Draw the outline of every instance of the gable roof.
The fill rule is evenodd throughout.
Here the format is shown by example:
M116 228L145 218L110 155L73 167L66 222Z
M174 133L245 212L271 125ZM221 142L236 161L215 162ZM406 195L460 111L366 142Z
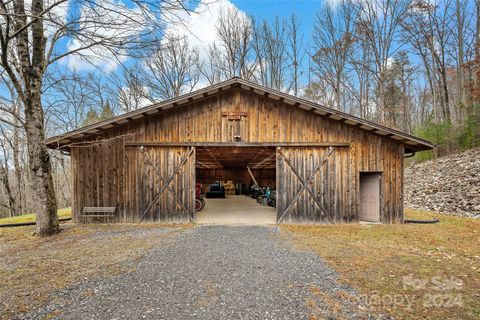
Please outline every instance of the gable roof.
M236 86L274 100L278 100L295 107L311 111L322 116L335 120L343 122L348 125L357 126L362 129L397 141L405 144L407 149L411 151L420 151L433 149L434 145L429 141L377 123L357 117L347 113L334 109L282 92L267 87L236 77L230 79L184 95L157 103L105 120L46 139L46 143L49 148L56 149L66 146L74 140L84 138L90 136L99 134L103 131L155 114L161 111L184 105L192 101L207 97Z

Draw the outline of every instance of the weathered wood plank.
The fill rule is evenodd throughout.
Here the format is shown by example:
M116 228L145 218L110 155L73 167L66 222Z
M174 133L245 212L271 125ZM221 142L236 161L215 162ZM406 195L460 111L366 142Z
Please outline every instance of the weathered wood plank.
M300 206L296 205L291 209L293 213L305 212L298 218L286 217L285 222L317 223L322 222L353 222L358 220L359 204L359 172L381 172L381 221L388 223L403 222L403 144L399 142L326 117L319 116L307 110L298 109L280 101L275 101L249 92L229 90L207 98L190 102L185 108L173 108L106 131L84 146L71 146L74 199L72 204L74 220L83 206L116 206L115 221L133 222L138 220L145 203L135 200L145 187L157 193L161 183L131 151L140 146L168 150L173 154L152 153L153 160L161 169L171 173L179 160L178 151L191 146L202 148L239 147L262 147L281 148L300 169L299 175L307 178L315 167L313 163L318 161L329 146L336 147L335 158L329 160L317 174L309 186L314 194L321 194L320 202L328 213L328 218L319 218L316 213L318 206L310 194L301 195ZM188 161L188 169L175 180L175 191L187 210L182 210L173 197L166 197L156 206L153 218L160 222L165 216L176 221L177 217L161 215L166 209L188 211L194 216L194 205L190 200L194 198L195 178L206 180L210 177L243 177L233 170L213 171L207 175L207 168L195 170L196 159ZM278 189L277 211L284 210L299 188L296 177L289 173L285 163L276 156L275 170L265 171L263 177L254 171L260 185L276 184ZM238 121L229 121L222 116L222 112L238 112L249 114ZM145 194L143 201L152 201L152 192ZM240 133L241 141L234 141L234 133Z
M143 142L131 142L125 143L125 147L142 147L140 146L149 147L349 147L351 143L341 142L300 142L296 143L290 142L286 143L278 142L234 142L230 141L224 142L149 142L145 141Z

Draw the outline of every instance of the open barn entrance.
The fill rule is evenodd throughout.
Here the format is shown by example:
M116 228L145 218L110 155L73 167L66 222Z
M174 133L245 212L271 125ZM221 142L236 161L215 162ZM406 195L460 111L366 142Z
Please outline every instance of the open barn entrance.
M276 180L276 152L274 147L220 146L214 147L197 147L196 154L196 183L201 185L201 193L205 200L205 207L196 213L196 223L229 224L276 224L275 196Z

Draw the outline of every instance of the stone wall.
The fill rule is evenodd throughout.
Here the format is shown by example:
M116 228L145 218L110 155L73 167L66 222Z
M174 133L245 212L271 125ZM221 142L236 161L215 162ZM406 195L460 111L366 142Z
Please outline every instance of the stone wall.
M476 216L480 217L480 148L476 148L465 152L439 158L438 159L417 164L413 164L405 169L405 206L409 208L429 210L447 214L453 214L467 216Z

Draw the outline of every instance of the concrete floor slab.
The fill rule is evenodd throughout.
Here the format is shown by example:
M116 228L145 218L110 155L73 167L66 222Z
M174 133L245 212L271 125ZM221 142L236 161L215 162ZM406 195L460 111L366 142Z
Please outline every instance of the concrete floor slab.
M276 209L272 207L259 204L253 199L244 195L227 195L225 199L206 199L206 204L204 209L196 214L196 222L202 224L247 224L251 225L266 224L276 224Z

